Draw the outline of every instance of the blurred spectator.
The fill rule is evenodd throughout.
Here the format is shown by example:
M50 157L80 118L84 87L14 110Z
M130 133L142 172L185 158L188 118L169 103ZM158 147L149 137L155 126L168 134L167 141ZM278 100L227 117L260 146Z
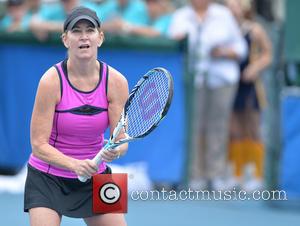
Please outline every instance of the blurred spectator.
M0 29L9 32L24 31L28 30L29 26L29 18L26 14L26 9L27 11L26 5L24 0L8 0L6 4L7 12L7 14L0 21Z
M234 105L231 123L231 139L229 151L229 159L233 166L235 178L231 181L233 186L242 184L244 190L253 191L262 187L264 162L264 150L263 143L261 139L260 128L260 111L265 104L265 100L263 91L263 87L260 80L260 75L265 68L271 63L271 43L265 31L261 25L254 20L255 15L252 0L226 0L226 4L230 8L237 20L243 33L249 49L249 53L244 61L241 62L240 67L241 75ZM244 172L250 166L251 173L250 178L245 179L243 185L242 182L243 176L250 173Z
M52 32L62 32L63 27L63 23L67 15L76 7L81 5L92 9L98 13L96 14L99 14L97 5L89 1L71 0L60 0L60 2L56 4L52 4L47 7L47 10L45 10L33 17L30 23L30 27L32 31L36 36L36 37L42 41L48 38L49 33Z
M186 4L187 0L173 0L172 2L175 7L177 8L181 7Z
M108 0L102 4L100 8L101 12L100 11L102 21L104 22L102 27L104 31L112 33L123 33L125 28L124 24L141 25L146 25L148 20L149 20L146 6L144 1L140 0Z
M193 127L192 132L193 136L192 140L193 152L191 158L191 174L190 187L194 189L204 189L208 187L212 189L224 189L224 174L226 167L227 148L229 135L229 122L232 104L239 76L239 60L246 56L247 50L246 45L236 21L229 10L225 7L210 0L190 0L190 4L175 11L170 27L169 33L171 37L178 39L184 38L188 34L190 70L195 77L195 87Z
M43 13L47 11L47 7L43 2L42 4L42 0L26 0L27 8L27 13L30 17L35 16L41 13Z
M6 12L6 5L5 7L6 3L5 5L6 2L0 2L0 20L3 18Z
M171 15L173 8L169 0L146 0L146 4L149 17L148 22L144 25L136 25L129 23L125 23L124 21L123 28L124 32L126 33L143 36L147 37L166 36L168 31L172 16Z

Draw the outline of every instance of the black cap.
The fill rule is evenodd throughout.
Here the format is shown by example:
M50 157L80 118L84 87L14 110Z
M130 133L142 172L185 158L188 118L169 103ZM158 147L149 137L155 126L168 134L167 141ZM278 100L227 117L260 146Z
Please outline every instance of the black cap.
M71 30L78 21L83 20L87 20L91 22L95 27L100 27L101 25L101 23L95 11L85 7L80 6L73 9L72 11L67 17L64 23L63 30L64 28L64 32L68 30Z

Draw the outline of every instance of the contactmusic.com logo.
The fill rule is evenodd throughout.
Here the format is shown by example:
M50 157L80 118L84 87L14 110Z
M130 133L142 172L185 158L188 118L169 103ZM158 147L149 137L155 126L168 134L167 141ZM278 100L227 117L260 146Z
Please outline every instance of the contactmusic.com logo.
M128 195L127 184L127 174L100 174L93 177L93 213L127 213L128 200L127 195Z

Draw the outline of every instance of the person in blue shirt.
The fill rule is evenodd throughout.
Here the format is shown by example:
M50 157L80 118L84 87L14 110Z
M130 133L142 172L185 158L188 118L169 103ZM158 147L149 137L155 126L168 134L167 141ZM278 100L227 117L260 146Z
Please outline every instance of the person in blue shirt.
M39 15L44 13L48 11L49 9L49 3L43 3L42 0L26 0L27 8L27 14L31 19L31 17ZM50 8L51 10L51 7Z
M168 29L171 21L172 15L173 7L170 1L168 0L145 0L146 4L148 17L146 23L142 24L136 24L128 22L123 22L122 27L123 32L134 35L136 35L148 37L167 36Z
M54 32L58 33L62 32L63 23L67 16L75 7L80 6L84 6L93 10L99 15L98 9L97 5L89 1L79 0L60 0L60 2L49 5L46 10L42 10L39 14L32 18L30 24L30 28L35 35L40 41L45 41L48 37L49 33Z
M10 32L25 31L29 29L29 23L30 19L26 14L26 5L24 0L8 0L6 4L7 9L7 13L0 21L0 30Z
M146 25L149 19L146 5L144 1L138 0L110 0L103 3L100 7L101 8L100 17L103 22L103 30L107 32L114 33L122 33L124 23L127 23L135 25Z

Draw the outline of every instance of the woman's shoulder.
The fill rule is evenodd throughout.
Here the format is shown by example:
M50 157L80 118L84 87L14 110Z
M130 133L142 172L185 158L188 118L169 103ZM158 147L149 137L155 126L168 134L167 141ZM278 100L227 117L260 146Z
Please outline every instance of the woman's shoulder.
M262 34L263 33L265 33L265 29L264 28L259 22L253 21L252 26L253 33L254 33L258 36Z
M109 80L122 82L126 82L127 84L127 80L126 78L123 74L113 67L109 65L108 64L109 72Z
M43 82L51 84L57 82L55 81L59 81L58 73L55 67L53 66L49 68L42 76L40 80L40 81L44 81Z
M120 96L120 95L122 96L126 94L127 97L128 93L128 83L126 78L124 75L114 68L110 66L109 67L108 88L107 87L108 92L108 99L111 100L116 98Z
M259 39L266 34L266 32L264 28L259 22L253 21L248 21L247 26L248 30L250 33L251 37L255 40Z
M52 66L43 74L39 82L39 89L41 89L49 94L57 94L58 97L60 97L60 81L57 70L56 70L54 66Z

